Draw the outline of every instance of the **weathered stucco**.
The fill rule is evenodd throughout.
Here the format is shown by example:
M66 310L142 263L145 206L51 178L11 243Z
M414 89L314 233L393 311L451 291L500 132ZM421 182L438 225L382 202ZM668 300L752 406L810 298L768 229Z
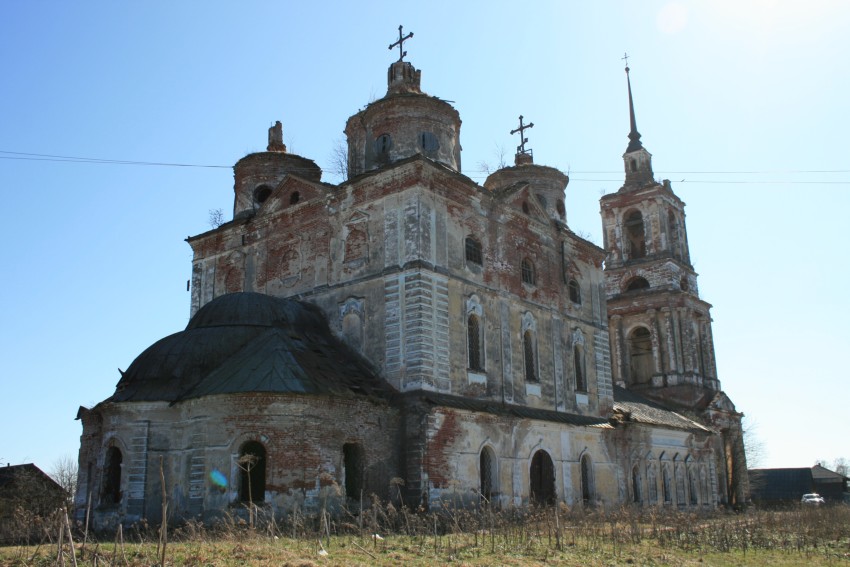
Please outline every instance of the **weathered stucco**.
M746 499L746 488L738 479L743 459L739 414L719 389L711 332L710 305L700 298L689 256L682 203L668 184L653 181L650 156L642 147L625 155L626 185L601 199L605 250L571 232L564 197L569 178L558 170L534 164L529 153L517 156L517 165L494 172L482 186L460 173L460 118L450 103L421 93L419 71L402 61L390 67L388 94L352 117L347 123L349 180L339 185L325 184L313 160L286 153L280 123L270 130L268 151L244 156L235 166L233 221L187 240L193 250L190 315L226 293L253 292L317 305L331 329L388 385L393 395L373 396L357 391L345 396L250 391L166 402L105 402L79 412L82 425L78 514L92 498L95 526L158 518L161 462L173 516L212 519L244 504L244 473L237 464L249 443L265 450L262 504L278 514L319 507L328 487L358 487L358 493L405 499L407 504L429 506L444 499L476 505L483 498L502 506L559 500L567 504L712 506ZM623 403L625 389L643 396Z

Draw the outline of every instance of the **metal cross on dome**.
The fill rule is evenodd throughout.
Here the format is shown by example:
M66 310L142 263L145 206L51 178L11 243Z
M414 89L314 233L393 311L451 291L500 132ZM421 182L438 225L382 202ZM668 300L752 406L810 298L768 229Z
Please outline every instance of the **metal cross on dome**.
M523 119L524 117L520 114L519 119L520 124L518 128L511 130L510 134L512 135L518 132L520 133L520 138L521 142L517 149L517 154L524 154L528 152L525 148L525 143L528 142L528 139L524 137L524 130L526 129L533 128L534 124L530 123L526 125L523 124Z
M391 50L396 46L398 46L400 55L399 56L399 62L403 61L403 57L407 55L407 51L403 51L403 42L413 37L413 32L411 32L405 36L403 36L403 27L401 24L398 29L399 31L399 39L394 43L389 45L388 49Z

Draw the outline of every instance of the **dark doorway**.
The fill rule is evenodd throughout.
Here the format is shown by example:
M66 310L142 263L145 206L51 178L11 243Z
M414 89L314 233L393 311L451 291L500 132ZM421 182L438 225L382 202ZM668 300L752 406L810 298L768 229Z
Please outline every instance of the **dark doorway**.
M534 455L531 462L530 473L530 494L532 503L538 505L551 505L555 503L556 494L555 487L555 474L553 462L551 458L547 452L543 450L538 450Z
M123 456L119 448L113 446L108 448L105 457L105 465L102 495L102 502L105 504L118 504L121 500L121 476L123 461Z
M262 503L264 499L266 480L266 448L258 441L248 441L241 448L239 462L240 474L239 497L241 502Z

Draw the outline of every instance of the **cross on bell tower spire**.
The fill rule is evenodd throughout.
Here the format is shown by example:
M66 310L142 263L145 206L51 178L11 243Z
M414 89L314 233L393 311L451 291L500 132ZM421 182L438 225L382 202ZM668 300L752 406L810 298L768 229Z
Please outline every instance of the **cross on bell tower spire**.
M396 42L389 45L388 49L391 50L398 45L399 51L399 57L398 61L402 63L404 56L407 56L407 52L403 50L403 42L413 37L413 32L411 32L405 36L403 34L403 26L399 24L399 38Z

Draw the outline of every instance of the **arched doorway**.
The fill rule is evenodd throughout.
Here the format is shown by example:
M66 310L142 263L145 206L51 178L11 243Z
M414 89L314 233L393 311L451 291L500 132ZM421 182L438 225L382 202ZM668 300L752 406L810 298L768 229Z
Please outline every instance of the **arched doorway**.
M493 450L489 447L485 447L481 450L479 464L479 477L480 495L485 503L491 503L496 493L496 481L497 477L496 470L496 459Z
M543 505L550 505L555 503L556 494L555 487L555 474L553 461L547 452L543 450L538 450L534 455L531 462L530 473L530 496L532 504Z
M260 503L264 501L266 478L266 450L262 443L255 441L248 441L241 447L238 463L240 470L239 497L241 502Z
M593 484L592 465L589 455L586 454L581 457L580 463L581 483L582 503L586 506L592 505L595 500L594 488Z

